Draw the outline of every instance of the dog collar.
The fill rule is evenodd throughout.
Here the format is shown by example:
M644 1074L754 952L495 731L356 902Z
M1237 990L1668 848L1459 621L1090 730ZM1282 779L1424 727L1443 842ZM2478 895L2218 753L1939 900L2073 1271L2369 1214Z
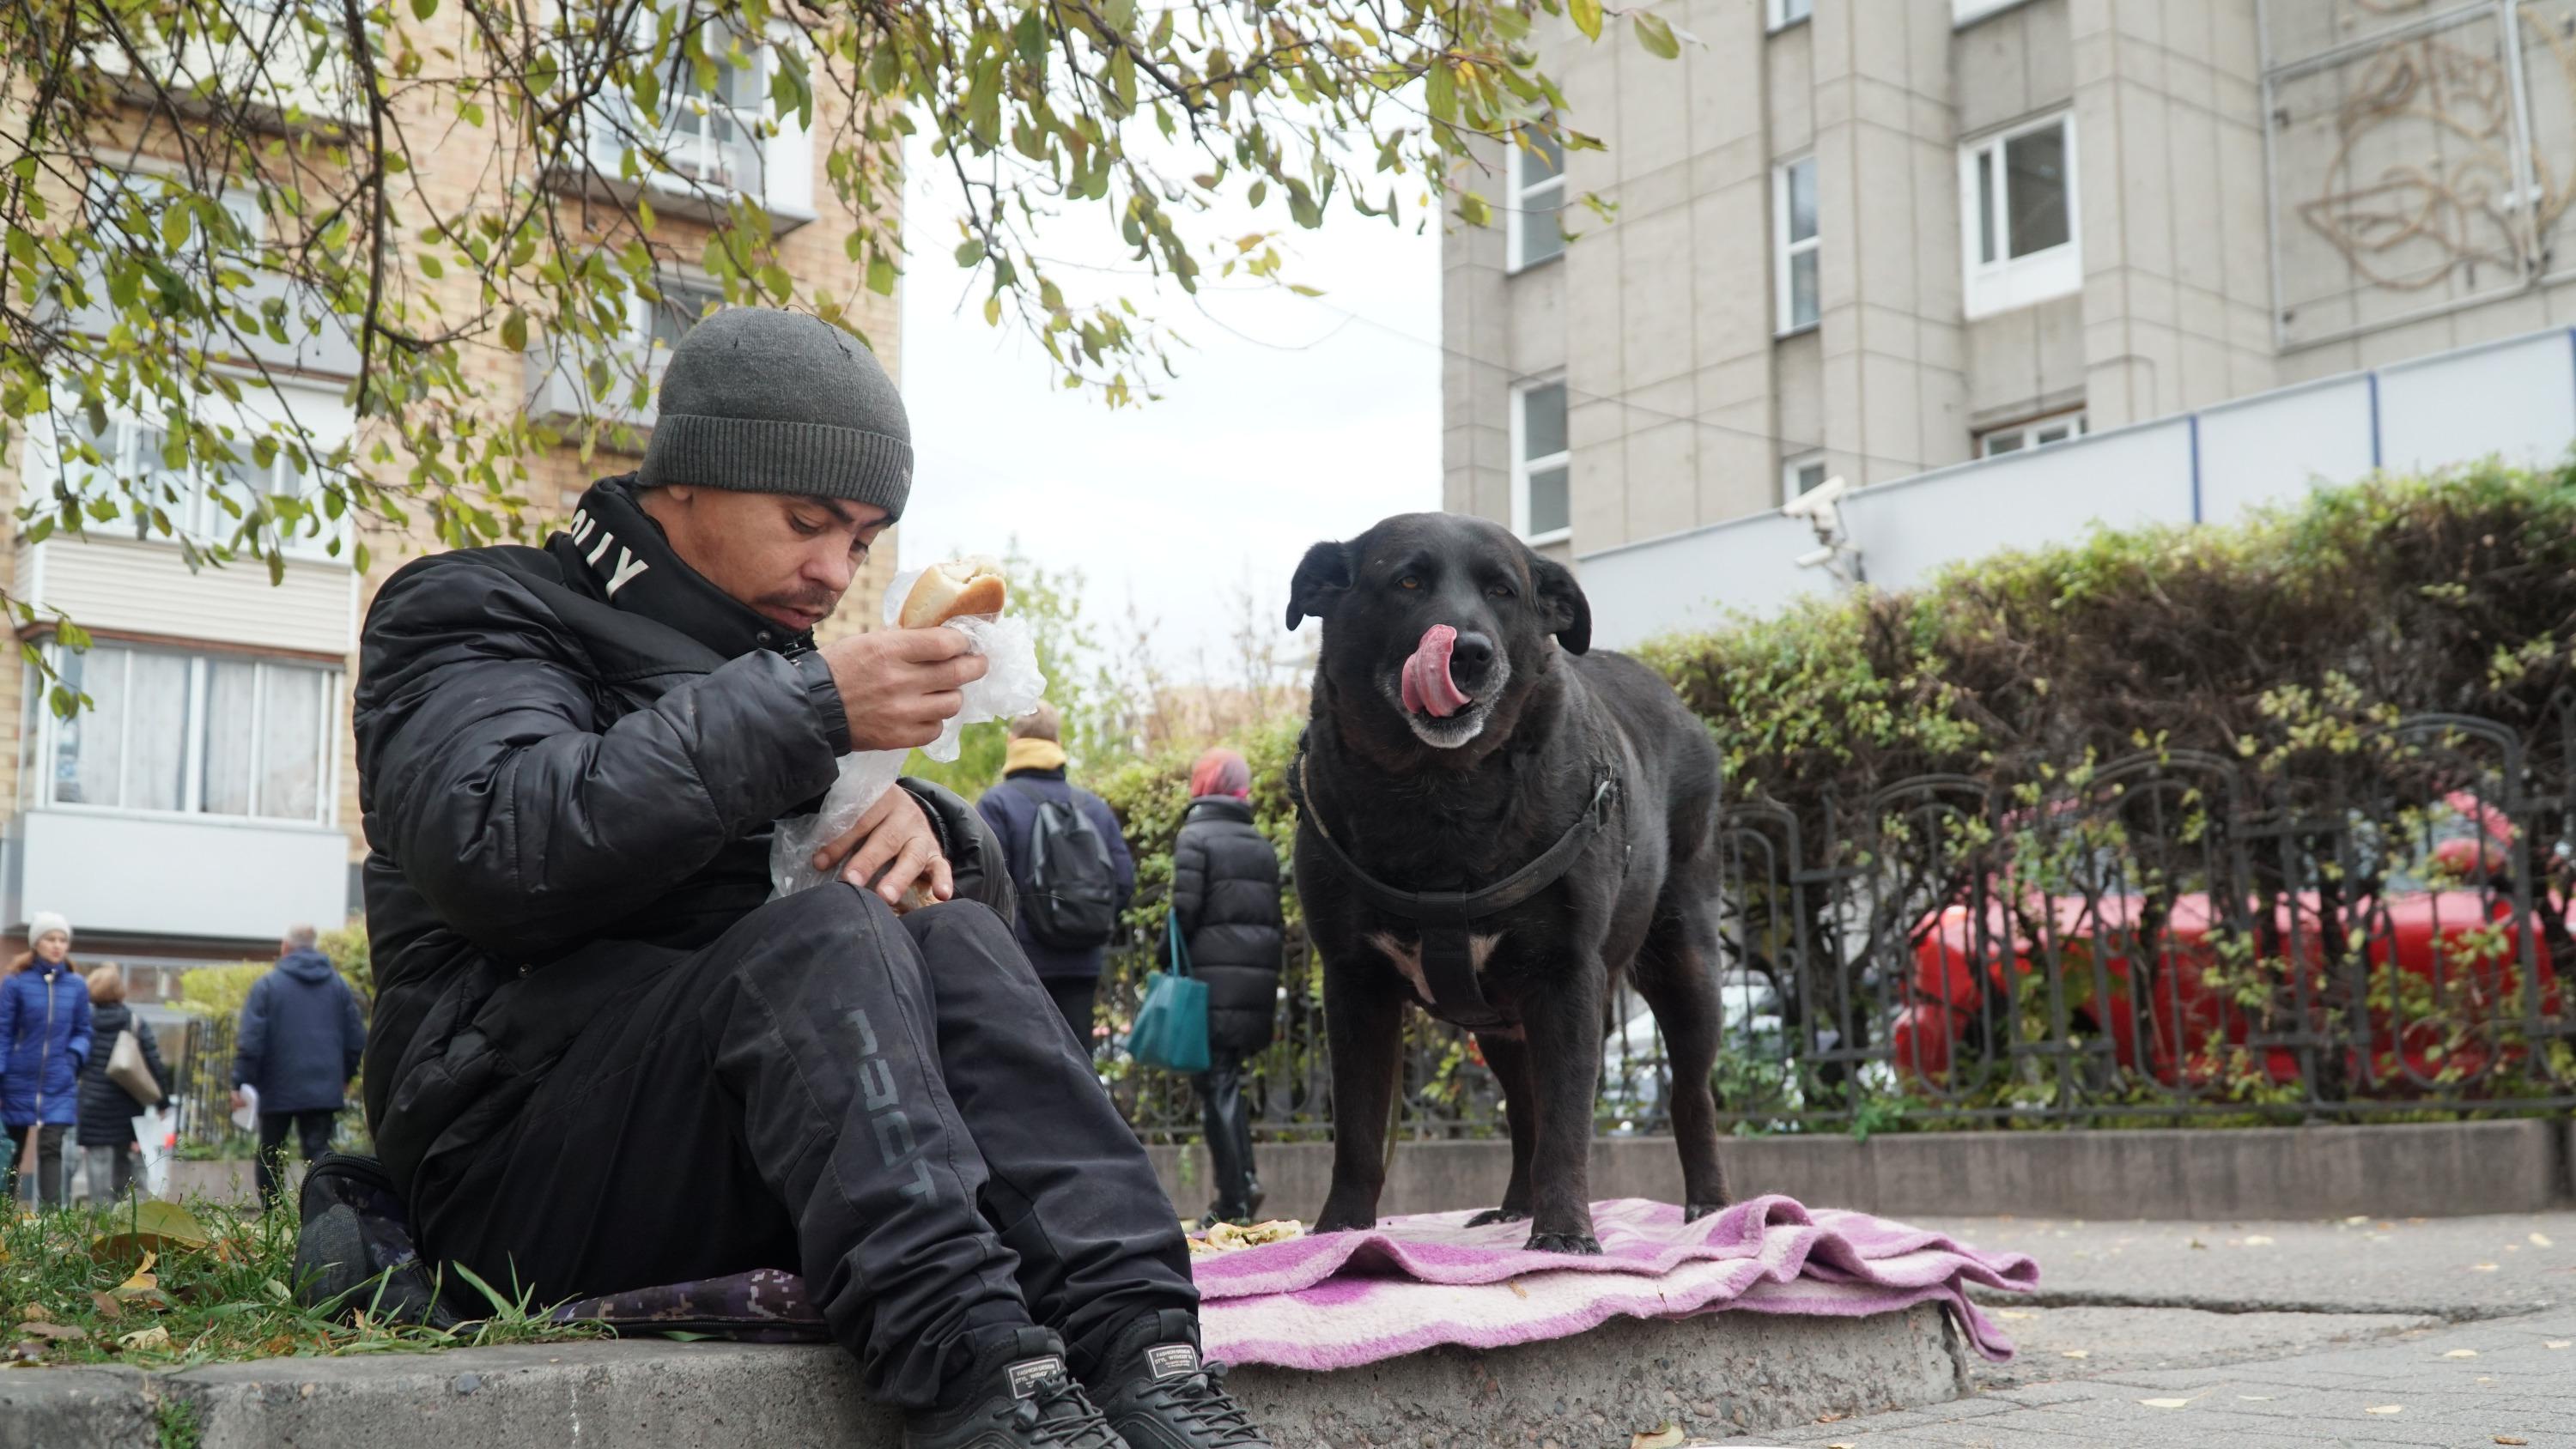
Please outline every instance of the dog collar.
M1302 823L1313 827L1316 845L1370 906L1416 924L1421 931L1423 970L1433 1015L1469 1029L1492 1029L1512 1024L1485 997L1473 965L1469 930L1475 923L1525 903L1563 878L1605 825L1618 792L1616 774L1605 762L1595 761L1596 786L1582 814L1544 853L1496 882L1473 891L1415 891L1391 885L1364 871L1334 840L1306 792L1307 743L1303 735L1287 781L1288 792Z

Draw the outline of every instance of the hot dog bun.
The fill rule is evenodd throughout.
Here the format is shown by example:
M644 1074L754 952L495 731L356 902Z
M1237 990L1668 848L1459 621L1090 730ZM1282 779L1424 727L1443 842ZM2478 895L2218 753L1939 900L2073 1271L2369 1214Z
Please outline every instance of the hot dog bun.
M897 617L900 628L931 628L961 617L998 615L1006 606L1008 594L1006 575L997 561L986 556L970 556L933 565L922 574L907 595Z

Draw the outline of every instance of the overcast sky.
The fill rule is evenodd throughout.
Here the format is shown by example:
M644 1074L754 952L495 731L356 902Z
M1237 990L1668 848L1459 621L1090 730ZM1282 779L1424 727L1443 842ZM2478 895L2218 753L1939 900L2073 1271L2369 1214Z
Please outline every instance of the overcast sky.
M1015 534L1024 552L1050 566L1083 570L1094 617L1123 614L1130 599L1154 627L1158 661L1179 677L1195 677L1200 658L1225 658L1230 596L1247 579L1275 628L1294 564L1314 540L1354 535L1384 515L1439 506L1439 239L1336 209L1321 230L1282 237L1295 279L1325 292L1315 300L1239 280L1204 284L1198 300L1137 273L1125 292L1189 339L1161 401L1112 410L1087 393L1061 391L1043 352L1014 330L989 328L949 254L957 242L955 190L917 154L906 209L913 256L902 289L901 375L916 446L916 480L899 541L906 568L959 552L1001 552ZM1108 257L1116 241L1107 208L1093 205L1061 222L1049 250Z

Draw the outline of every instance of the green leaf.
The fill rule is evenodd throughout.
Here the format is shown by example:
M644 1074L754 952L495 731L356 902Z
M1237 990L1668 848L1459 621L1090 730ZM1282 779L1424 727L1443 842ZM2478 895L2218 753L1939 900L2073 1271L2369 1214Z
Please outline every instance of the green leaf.
M438 0L412 0L411 8L416 20L427 21L434 16L438 8Z
M867 276L868 289L879 295L892 295L896 286L898 273L892 257L881 252L869 260Z
M1603 16L1600 0L1568 0L1568 14L1577 29L1589 39L1597 41L1600 37Z
M985 259L986 251L983 241L971 237L959 244L954 254L958 266L969 268L979 265Z
M503 346L512 352L525 352L528 339L528 328L525 313L514 306L505 316L500 327L500 340Z
M1651 54L1664 59L1677 59L1680 52L1679 44L1670 25L1660 17L1650 12L1640 10L1631 12L1630 17L1641 46Z
M1457 119L1456 75L1445 57L1435 57L1426 77L1426 107L1434 119L1444 124L1455 124Z
M114 1229L93 1239L93 1250L100 1259L122 1262L139 1261L148 1253L168 1254L178 1250L207 1248L211 1239L200 1222L179 1204L159 1200L143 1200L111 1212L105 1221Z
M164 209L161 215L159 229L164 246L174 251L184 246L190 238L193 226L193 213L183 200L175 200Z

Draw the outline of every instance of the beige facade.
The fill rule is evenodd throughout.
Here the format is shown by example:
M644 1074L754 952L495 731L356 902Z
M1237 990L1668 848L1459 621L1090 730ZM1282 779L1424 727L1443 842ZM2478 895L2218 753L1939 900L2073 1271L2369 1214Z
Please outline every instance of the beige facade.
M252 953L293 920L358 909L350 867L364 852L347 706L359 622L383 579L432 545L381 525L363 532L374 558L363 577L341 555L292 558L276 585L256 562L191 572L167 540L7 540L17 598L67 612L99 645L73 664L100 707L72 723L46 720L31 671L14 652L0 656L0 796L12 801L4 859L9 924L37 909L66 911L83 931L84 955L174 962ZM871 294L841 245L846 231L816 143L799 133L764 143L760 184L780 235L779 256L800 294L837 297L892 371L899 366L896 299ZM455 215L494 181L490 133L421 115L404 129L429 141L413 153L411 214ZM549 386L542 338L525 355L490 346L470 358L471 385L497 409L538 408L565 419L602 405ZM531 541L564 516L589 480L633 469L639 458L607 447L586 458L569 448L530 460ZM324 346L295 356L274 397L344 432L355 424L341 397L354 372L354 350ZM688 283L708 231L682 196L646 183L665 288ZM896 560L889 536L822 634L834 636L868 626ZM39 429L0 464L0 500L51 487L49 429ZM480 304L474 279L453 271L436 281L414 272L395 281L417 297L438 295L448 316L471 315ZM555 203L575 219L634 215L626 198L561 190ZM650 410L632 414L621 447L639 447L650 431ZM819 98L815 135L832 135L841 120L830 97ZM51 624L40 620L21 639L45 645ZM639 309L637 355L654 345ZM307 731L320 752L304 765Z
M2565 260L2576 186L2576 0L1669 0L1655 9L1702 43L1661 62L1621 35L1590 46L1565 29L1541 43L1571 107L1564 122L1607 146L1566 153L1562 251L1547 244L1545 166L1494 146L1474 187L1498 204L1495 227L1457 230L1444 243L1445 506L1510 522L1553 552L1573 557L1763 512L1828 475L1862 485L2157 418L2282 385L2576 321L2576 268ZM1564 451L1548 454L1561 382ZM1590 192L1614 210L1607 224L1578 204Z

